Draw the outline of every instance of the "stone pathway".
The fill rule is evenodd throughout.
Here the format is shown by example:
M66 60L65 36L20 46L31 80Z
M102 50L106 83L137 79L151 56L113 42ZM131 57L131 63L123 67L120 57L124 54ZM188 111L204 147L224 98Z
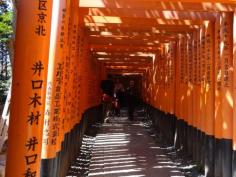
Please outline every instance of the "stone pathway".
M140 121L136 121L132 122L125 117L121 117L119 118L115 117L108 123L103 125L100 129L95 139L92 151L91 160L88 176L99 177L184 177L176 162L172 161L170 157L166 153L165 149L160 146L158 146L153 137L151 137L147 130L144 128L144 124Z

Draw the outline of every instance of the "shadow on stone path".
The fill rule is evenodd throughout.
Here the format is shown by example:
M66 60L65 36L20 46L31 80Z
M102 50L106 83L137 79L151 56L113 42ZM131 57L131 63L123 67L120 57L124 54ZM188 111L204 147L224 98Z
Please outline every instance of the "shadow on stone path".
M136 112L136 120L131 122L124 116L111 118L109 123L106 123L102 125L97 125L93 128L98 129L97 135L86 135L84 138L80 156L76 160L69 170L68 177L77 176L111 177L181 177L188 176L187 173L191 173L191 169L195 166L190 162L186 162L182 159L177 158L175 149L163 144L161 137L156 134L154 129L152 129L150 122L144 120L142 116L138 117ZM125 115L124 110L121 115Z

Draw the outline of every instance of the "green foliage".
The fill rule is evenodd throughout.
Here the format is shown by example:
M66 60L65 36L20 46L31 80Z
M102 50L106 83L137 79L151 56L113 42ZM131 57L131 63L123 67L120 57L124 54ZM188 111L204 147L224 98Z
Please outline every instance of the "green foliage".
M10 11L9 2L9 0L0 0L0 14Z
M0 83L0 105L2 103L3 105L6 99L7 93L8 92L10 83L9 80L1 80Z
M0 42L2 42L6 41L10 39L13 33L12 22L13 17L13 13L9 3L7 0L0 0Z
M11 38L13 32L12 23L13 13L11 12L6 12L0 15L0 42L1 42L9 40L9 38Z
M9 58L9 50L7 46L8 41L11 40L12 34L13 34L12 21L13 17L13 13L7 0L0 0L0 51L0 64L1 68L5 68L4 72L2 69L0 72L0 104L3 104L7 95L7 92L9 88L10 83L9 81L11 77L11 69L8 63L10 63Z

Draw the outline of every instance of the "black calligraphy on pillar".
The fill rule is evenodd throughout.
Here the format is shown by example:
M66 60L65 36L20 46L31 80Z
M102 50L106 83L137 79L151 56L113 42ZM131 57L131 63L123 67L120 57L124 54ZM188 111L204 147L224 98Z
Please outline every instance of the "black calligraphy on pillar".
M40 36L46 36L46 28L42 25L38 25L35 30L35 33L39 35Z
M41 115L39 111L38 110L36 114L35 115L32 111L31 113L28 117L28 118L27 122L31 124L29 125L33 125L35 123L37 125L38 125L39 119Z
M44 13L46 12L41 11L43 12L41 12L37 14L38 16L38 22L41 23L46 23L46 20L47 14Z
M35 147L38 143L38 141L36 137L32 137L34 138L30 138L25 145L26 146L28 151L30 150L35 151Z
M60 100L62 99L61 94L61 87L63 75L63 63L59 63L57 64L56 73L56 81L55 85L56 87L54 95L54 102L53 119L52 129L51 138L50 136L51 140L48 142L52 145L56 145L59 134L60 128L59 130L60 124L60 115L61 109Z
M66 33L65 28L66 30L66 23L65 25L66 21L66 13L67 11L65 7L63 10L62 8L62 21L61 25L60 40L60 47L63 48L65 44Z
M66 88L68 83L69 83L70 77L71 77L70 74L71 62L71 58L68 56L66 56L65 61L65 69L64 82L65 80L64 84L64 88ZM68 89L65 89L64 92L64 102L66 106L64 108L64 112L69 112L70 104L69 99L70 101L70 94ZM64 122L62 126L64 127L65 123L68 122L69 122L69 116L66 116Z
M191 84L193 81L193 58L192 43L192 37L191 35L188 39L188 52L187 50L188 54L188 80Z
M202 33L201 40L201 83L204 84L205 82L205 75L206 67L206 63L205 56L206 58L205 48L206 44L205 31Z
M198 53L197 59L198 63L197 61L197 71L198 69L197 74L197 85L201 85L201 49L200 51L201 47L201 44L200 33L198 33L198 35L197 39L198 37L197 42L197 55Z
M29 168L28 168L23 175L25 176L23 177L36 177L37 172L35 171L33 171Z
M216 74L216 86L217 84L216 89L219 90L220 90L222 85L222 71L221 64L222 66L221 57L221 47L220 49L221 42L221 38L219 26L217 26L216 37L216 46L217 44L216 50L217 54L216 52L216 66L217 64L216 72L217 76Z
M38 129L37 125L39 124L40 118L41 117L40 106L42 105L41 94L41 89L42 91L44 81L41 79L41 75L44 68L42 61L38 60L40 61L35 62L31 68L33 77L31 81L30 79L31 84L31 88L33 92L33 96L29 97L29 104L31 112L30 113L27 118L26 123L30 126L36 126L31 129ZM24 174L22 175L25 177L36 177L37 175L37 170L32 170L32 165L36 164L38 160L38 156L39 156L36 151L37 145L39 145L38 136L38 134L34 134L32 133L31 135L32 137L26 140L25 144L24 145L26 149L27 152L24 157L26 165L26 169Z
M47 85L46 103L46 110L44 116L45 114L44 120L44 124L43 139L42 143L46 145L48 145L48 141L49 141L48 139L50 135L49 129L51 121L50 122L49 116L51 116L51 112L50 107L52 100L51 102L52 96L52 82L48 82Z
M41 76L41 72L44 68L42 62L43 61L39 61L35 63L31 69L34 71L33 75L38 74L38 76Z
M231 23L229 16L225 16L223 24L221 28L222 33L221 33L224 46L223 47L222 62L223 60L223 74L222 76L224 87L230 87L230 68L232 64L232 33L232 29L233 31Z
M26 165L28 165L35 164L37 161L38 154L32 154L34 155L29 155L25 156Z
M189 63L188 58L188 45L189 41L188 43L188 37L187 36L183 39L185 39L184 48L184 64L185 62L184 67L184 83L187 84L188 84L189 79L188 66L189 68L188 61Z
M38 3L38 10L42 11L46 11L47 9L47 0L39 0Z
M43 104L39 101L41 100L41 96L40 96L36 93L35 92L33 97L30 97L31 103L30 101L29 105L33 105L34 108L38 107L36 106Z
M170 51L171 60L170 67L170 80L173 85L174 81L174 65L175 67L174 60L174 46L173 48L174 44L171 44Z
M41 89L43 84L43 80L32 80L32 88L35 89Z
M171 81L171 63L172 65L171 60L171 53L170 49L171 45L169 45L169 48L167 52L167 59L168 57L167 62L167 77L168 81L167 82L167 86L170 87Z
M35 28L35 34L39 36L46 36L47 33L46 26L45 26L47 22L47 0L38 0L38 10L37 8L38 13L36 15L38 20L36 21L38 22Z
M52 116L50 120L46 117L45 116L44 125L46 127L50 127L50 131L49 129L45 129L43 133L44 135L43 144L48 145L57 145L57 140L59 136L60 128L61 117L60 116L61 110L61 106L60 102L63 98L61 95L61 89L63 82L63 72L64 64L63 62L61 63L57 63L56 73L54 74L56 75L55 82L55 89L53 94L52 91L52 82L48 83L48 87L47 89L48 93L47 96L47 100L51 102L53 96L53 98L54 98L52 103L54 106L53 105L53 110L51 110L52 114L49 114Z
M211 38L211 34L209 31L206 36L206 84L207 82L210 86L211 84L211 77L212 73L211 72L212 68L211 59L211 42L212 42Z
M193 42L193 70L194 74L193 75L193 84L197 84L197 76L198 72L197 74L198 69L198 65L197 50L197 44L196 35Z
M179 57L180 63L180 79L181 83L184 83L184 45L183 40L182 38L180 45L180 59Z

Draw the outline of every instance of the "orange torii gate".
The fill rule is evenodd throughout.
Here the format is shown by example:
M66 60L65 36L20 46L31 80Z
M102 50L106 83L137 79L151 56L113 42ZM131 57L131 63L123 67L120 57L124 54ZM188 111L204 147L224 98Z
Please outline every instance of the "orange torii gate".
M233 29L233 13L227 12L218 14L215 21L204 24L196 32L187 34L180 37L177 45L174 65L175 79L170 82L176 85L170 89L171 85L168 82L172 76L168 75L173 69L165 67L169 65L167 59L160 59L169 55L168 52L159 58L157 66L161 68L156 68L148 73L146 77L150 77L151 79L145 79L146 82L144 90L150 92L147 99L149 103L163 112L169 116L169 124L172 125L173 115L175 115L177 120L177 128L175 134L176 139L170 141L175 141L177 147L184 147L187 153L193 156L200 164L204 164L207 176L235 176L234 146L235 142L233 137L234 133L234 108L233 99L234 95L233 86L233 75L235 66L233 64ZM175 136L169 136L169 132L165 132L171 139ZM167 100L175 100L175 103L171 102L167 102ZM170 91L175 92L175 94L170 94ZM155 80L152 79L155 75ZM164 127L163 131L167 130ZM233 164L233 169L230 165Z
M83 115L87 109L99 105L100 101L100 80L105 76L102 72L102 65L95 61L90 59L88 44L85 38L85 31L79 26L78 2L73 0L60 0L60 1L40 0L36 1L24 0L18 3L17 9L18 13L17 18L16 42L13 75L13 84L10 122L6 176L65 176L67 172L67 167L79 148L79 142L74 146L69 145L73 141L81 141L81 137L86 128L81 126L81 122L86 123Z
M162 1L154 0L79 0L36 0L22 0L17 3L17 18L15 52L13 72L12 95L6 173L7 177L29 176L62 177L66 175L67 167L79 149L79 143L86 128L88 115L96 116L100 102L100 81L105 78L107 74L137 73L143 76L143 99L154 112L153 117L166 137L176 148L180 148L193 157L193 159L204 167L205 175L209 177L232 177L236 175L236 108L234 102L236 98L235 85L236 74L235 69L236 17L235 13L236 7L236 0L185 0L181 1L177 0Z

